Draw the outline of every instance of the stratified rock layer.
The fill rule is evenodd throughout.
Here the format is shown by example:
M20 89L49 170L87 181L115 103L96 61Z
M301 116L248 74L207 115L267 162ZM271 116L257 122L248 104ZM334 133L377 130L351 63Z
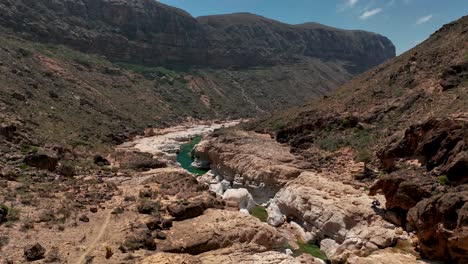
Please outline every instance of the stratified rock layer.
M226 68L233 68L279 64L297 61L307 57L348 62L350 72L361 72L395 56L395 48L388 38L369 32L340 30L317 24L289 25L255 15L243 13L228 15L202 17L197 20L184 11L153 1L98 0L34 1L23 0L19 1L8 0L0 4L0 8L5 11L0 16L0 24L33 40L66 45L87 52L102 54L112 60L157 65L186 67L192 65L197 65Z

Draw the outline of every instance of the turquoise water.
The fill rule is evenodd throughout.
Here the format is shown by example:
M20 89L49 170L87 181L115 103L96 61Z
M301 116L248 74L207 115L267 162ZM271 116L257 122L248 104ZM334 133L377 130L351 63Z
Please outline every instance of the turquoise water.
M177 162L179 162L183 168L190 172L194 174L201 175L205 174L208 170L203 170L192 167L191 164L194 160L193 157L193 153L192 153L195 146L196 145L202 140L202 136L197 136L189 142L185 144L182 145L178 154L177 155Z

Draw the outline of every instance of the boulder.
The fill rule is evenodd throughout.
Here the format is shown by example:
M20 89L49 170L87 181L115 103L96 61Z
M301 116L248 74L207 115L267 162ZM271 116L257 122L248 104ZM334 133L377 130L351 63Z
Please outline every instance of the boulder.
M94 164L98 165L99 166L109 166L110 164L110 162L106 159L100 155L96 155L95 157L94 155L93 161L94 159Z
M90 220L88 216L84 215L83 215L79 217L79 220L82 222L89 222Z
M141 202L137 207L138 212L142 214L150 214L148 215L154 214L158 214L160 207L160 203L156 201L146 200L145 200Z
M68 177L73 177L75 174L75 168L74 166L69 164L62 163L57 167L56 172L63 176Z
M37 244L26 246L24 249L24 253L26 260L30 261L34 261L38 260L43 259L46 252L46 251L39 243L35 243Z
M226 201L236 202L238 204L239 208L240 209L244 209L250 212L256 207L256 204L248 190L244 188L239 188L241 189L230 189L226 191L223 195L223 199Z
M9 210L9 208L7 206L0 204L0 224L6 222L7 222L7 218Z
M202 215L205 210L209 208L223 208L224 204L220 199L210 194L204 193L203 194L182 202L175 202L167 206L167 211L175 220L179 221L187 219L196 217Z
M120 247L121 251L125 252L138 250L140 249L144 249L152 251L156 250L157 246L150 231L146 232L147 231L137 231L139 232L135 232L129 237L127 237Z
M55 170L58 164L59 159L56 157L50 156L46 154L45 154L31 153L33 154L29 154L24 158L23 162L29 166L47 170L51 171Z
M272 227L259 221L252 216L235 211L230 211L215 209L208 209L201 215L197 217L178 222L174 222L174 226L166 232L167 238L159 243L161 251L175 253L180 253L199 254L205 252L222 248L228 247L237 243L261 245L267 249L271 249L283 243L282 236Z
M1 124L0 127L0 135L4 137L6 140L11 141L14 137L16 135L17 127L16 125L12 124Z
M278 206L275 201L272 201L267 209L268 214L267 223L273 226L277 227L281 225L286 221L286 217L282 214Z
M151 169L162 168L167 167L167 163L161 160L154 158L152 154L143 152L135 151L117 151L111 155L117 164L122 168L135 170L140 171L147 171Z

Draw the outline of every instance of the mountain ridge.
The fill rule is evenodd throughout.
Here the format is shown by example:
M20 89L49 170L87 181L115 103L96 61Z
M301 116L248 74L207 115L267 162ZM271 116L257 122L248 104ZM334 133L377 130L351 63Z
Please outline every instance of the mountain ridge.
M2 10L6 11L0 17L0 23L32 40L48 43L63 44L81 51L104 55L113 61L158 65L168 67L195 66L221 68L229 67L241 68L265 65L276 65L288 62L285 58L291 56L324 58L318 53L305 52L301 54L301 50L310 50L312 45L310 38L297 39L296 34L320 34L316 32L295 32L295 26L256 15L244 13L209 16L195 18L183 10L153 1L138 0L130 2L122 0L117 1L101 0L94 1L86 0L50 1L41 0L32 2L8 0L2 4ZM345 38L350 42L356 39L382 42L382 51L373 45L366 48L375 48L371 52L379 53L376 58L369 58L370 62L361 63L354 58L351 62L357 66L355 72L361 72L395 55L394 46L389 40L374 33L366 33L362 31L353 38ZM282 42L281 46L268 50L267 46L253 51L231 48L223 51L224 44L234 40L241 43L246 40L241 36L250 34L251 30L263 31ZM257 24L256 29L249 26L235 29L240 37L223 39L219 42L215 41L217 37L222 36L225 32L206 27L205 20L230 19L240 15L249 18L250 23ZM261 37L268 37L260 34L252 43L248 41L241 46L252 48L252 44L262 45ZM258 51L264 52L258 58L250 56ZM217 57L221 55L227 55L227 59L219 61ZM245 56L242 62L235 61L238 56ZM263 26L266 20L272 27L268 29ZM361 44L357 43L348 49L357 49ZM220 52L212 53L212 49L220 49ZM320 45L319 49L324 49L327 45ZM316 30L301 28L301 31ZM327 26L319 30L330 30ZM365 55L361 50L359 56ZM249 63L244 62L250 57ZM341 50L335 48L335 52ZM281 56L277 56L279 51Z

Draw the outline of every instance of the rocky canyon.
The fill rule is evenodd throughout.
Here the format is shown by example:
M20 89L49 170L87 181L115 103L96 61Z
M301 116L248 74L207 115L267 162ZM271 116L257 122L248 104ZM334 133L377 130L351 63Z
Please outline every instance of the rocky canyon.
M0 0L0 219L0 262L5 264L28 263L106 263L179 264L196 263L301 264L381 264L468 263L468 92L468 16L445 25L412 50L395 57L395 47L389 39L379 34L360 30L344 30L316 23L288 24L250 13L240 13L195 17L183 10L150 0Z

